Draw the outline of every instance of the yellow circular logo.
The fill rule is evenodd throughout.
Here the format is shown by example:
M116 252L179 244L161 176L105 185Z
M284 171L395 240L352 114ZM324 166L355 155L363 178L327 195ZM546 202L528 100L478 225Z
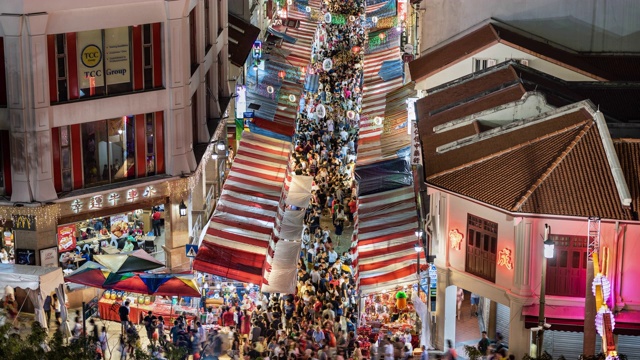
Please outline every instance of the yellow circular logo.
M91 44L83 48L81 55L81 60L82 64L89 68L92 68L98 65L101 61L102 53L99 47L95 45Z

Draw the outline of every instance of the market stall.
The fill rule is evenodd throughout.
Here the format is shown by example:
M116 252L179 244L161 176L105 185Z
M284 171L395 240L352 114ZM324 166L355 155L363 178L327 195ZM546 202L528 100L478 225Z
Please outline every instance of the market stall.
M368 351L368 346L370 342L374 342L383 336L396 337L406 342L410 342L412 349L416 349L420 348L420 331L421 327L416 314L413 301L410 301L413 292L411 288L404 288L393 291L383 291L379 293L368 294L364 298L364 309L362 313L358 330L359 340L364 351Z
M134 293L107 290L103 293L103 297L99 300L98 305L100 319L120 322L119 313L119 309L127 298L130 300L130 313L129 318L132 323L136 324L140 324L148 311L153 311L154 315L163 317L167 323L170 323L181 315L185 315L188 320L195 320L198 316L199 310L186 304L183 298L174 297L152 296Z
M31 301L35 309L35 317L44 328L48 328L47 321L43 309L44 300L55 291L61 303L65 304L65 296L63 287L64 281L62 269L58 268L37 266L6 264L0 264L0 287L22 288L27 291L29 300ZM61 306L61 317L64 324L67 316L66 307Z

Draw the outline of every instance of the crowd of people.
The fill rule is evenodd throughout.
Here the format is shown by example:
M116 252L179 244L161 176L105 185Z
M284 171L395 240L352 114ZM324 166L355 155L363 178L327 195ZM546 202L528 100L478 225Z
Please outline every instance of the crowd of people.
M168 326L161 318L148 314L143 321L150 342L162 350L170 343L183 349L195 359L214 359L226 352L233 358L255 359L259 358L286 359L363 359L363 354L355 334L357 320L355 287L351 265L354 259L350 250L351 238L342 239L343 231L352 225L357 200L353 185L353 173L355 164L358 138L358 124L362 101L362 52L351 50L364 44L364 31L358 17L344 25L320 23L310 71L319 75L318 91L303 93L299 106L292 167L295 174L313 176L312 198L306 213L302 252L298 264L298 281L296 294L276 294L254 301L241 301L233 296L222 307L208 308L205 323L180 318ZM334 2L323 4L322 11L341 11L347 14L357 13L363 6L362 0L353 0L350 4ZM135 327L129 325L121 340L123 353L131 349L136 338ZM161 351L156 351L155 358L161 358ZM329 67L324 60L331 59Z

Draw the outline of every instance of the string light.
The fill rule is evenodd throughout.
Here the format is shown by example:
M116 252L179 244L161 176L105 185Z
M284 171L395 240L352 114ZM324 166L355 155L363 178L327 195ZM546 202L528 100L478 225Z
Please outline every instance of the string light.
M37 206L24 206L19 208L11 206L0 206L0 220L8 220L12 219L12 215L23 215L35 217L38 228L41 226L48 227L56 225L61 213L60 204L49 204L51 205Z
M592 283L592 291L594 296L596 296L596 287L597 285L601 285L602 290L603 300L606 304L611 294L611 286L610 282L607 277L603 276L602 274L598 274L594 279Z

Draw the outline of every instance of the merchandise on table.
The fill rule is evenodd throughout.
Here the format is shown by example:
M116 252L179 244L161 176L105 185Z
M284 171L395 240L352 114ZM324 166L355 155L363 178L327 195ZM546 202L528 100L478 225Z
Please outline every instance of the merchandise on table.
M100 318L104 320L108 320L120 322L119 309L127 299L130 300L130 309L129 320L136 325L142 322L142 318L146 315L148 311L152 311L154 315L163 317L166 321L175 319L181 315L185 315L188 320L195 320L199 314L199 309L186 305L184 299L178 300L178 297L169 297L145 295L132 293L127 293L122 291L106 290L98 303Z

